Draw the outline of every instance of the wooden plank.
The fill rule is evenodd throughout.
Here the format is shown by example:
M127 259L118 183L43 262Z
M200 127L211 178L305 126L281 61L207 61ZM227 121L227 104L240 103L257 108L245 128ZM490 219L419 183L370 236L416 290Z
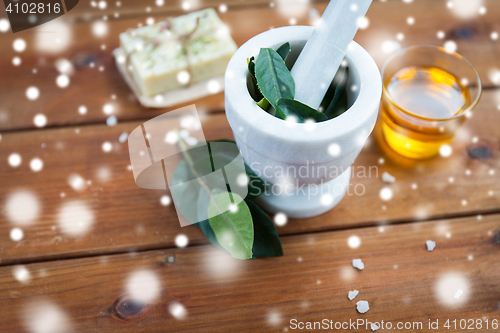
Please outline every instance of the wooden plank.
M132 122L110 127L99 125L4 134L0 143L0 200L3 212L0 216L0 256L2 263L21 262L145 249L154 249L174 246L174 239L179 233L187 234L191 244L205 243L206 239L195 226L180 228L173 206L163 207L159 201L164 192L139 189L135 184L130 170L127 144L117 142L121 133L133 130L141 122ZM500 91L488 90L477 109L459 132L456 141L452 144L453 154L448 158L440 157L413 165L407 160L394 160L394 156L383 153L372 137L355 163L349 193L337 207L328 213L311 219L291 221L279 230L281 235L331 230L452 216L460 216L500 211L500 171L499 134L500 114L496 109L500 96ZM60 208L75 200L82 201L94 215L94 222L86 234L73 237L65 233L58 221ZM203 116L203 127L207 140L233 137L224 114ZM38 199L40 209L30 224L22 213L33 211L33 205L21 197L21 207L13 210L22 214L9 215L8 202L19 191L29 191ZM90 184L79 192L70 187L69 176L77 174ZM19 167L13 168L6 162L12 153L19 153L23 161ZM24 230L24 238L18 242L10 240L10 232L15 226ZM393 199L385 203L378 194L384 186L393 190ZM45 164L40 172L30 170L30 161L38 156ZM381 180L382 172L388 172L397 178L396 184L386 185ZM113 149L106 154L101 148L104 142L111 142Z
M146 110L139 105L117 71L110 53L118 44L118 34L143 23L149 15L144 14L141 18L119 19L108 17L107 32L103 37L92 34L94 21L77 21L71 24L63 18L57 21L67 28L53 28L49 25L40 27L38 34L31 30L14 34L1 35L0 46L5 52L0 53L0 71L5 79L0 82L0 131L34 127L34 115L41 113L47 117L47 126L94 123L103 123L109 115L103 112L104 105L110 103L114 105L114 114L121 120L152 118L166 110ZM404 33L405 39L399 42L401 46L420 44L443 45L445 40L456 40L459 51L476 66L486 87L494 86L487 73L497 65L497 55L500 51L500 42L489 39L491 31L500 31L500 7L495 5L494 0L484 1L488 14L465 21L454 16L446 7L446 1L419 0L408 4L401 1L374 2L368 14L370 26L358 33L355 39L371 53L380 66L387 56L381 47L386 40L396 42L396 33ZM262 5L259 0L257 7L240 5L221 14L221 18L227 23L237 44L241 45L253 36L270 28L289 25L289 18L278 14L277 9ZM60 58L69 60L75 65L75 73L70 77L71 83L67 88L61 89L55 83L58 73L54 65L55 61ZM220 111L224 108L223 93L196 101L197 107L212 111ZM11 49L15 38L23 38L27 43L27 50L20 54ZM35 101L28 100L25 95L29 86L37 86L41 96ZM156 7L151 12L152 18L161 19L167 14ZM306 11L297 17L297 24L310 24ZM43 51L49 45L62 48L59 52L54 54ZM12 65L12 58L19 55L23 63L18 67ZM325 7L324 2L310 6L321 13ZM85 104L88 111L85 115L78 114L78 107ZM411 26L404 22L411 14L417 22ZM447 34L442 41L435 36L440 29ZM74 13L87 10L83 2ZM41 41L44 46L41 50L37 42ZM66 48L62 47L68 40ZM37 70L36 74L32 73L33 69Z
M446 320L483 320L483 331L492 332L491 321L499 319L498 298L500 287L498 282L499 266L494 264L500 259L498 238L500 215L489 215L478 221L475 217L377 228L370 228L283 237L285 257L260 260L238 261L209 246L201 246L41 263L0 268L0 301L3 311L0 321L1 328L9 332L21 332L32 327L52 332L63 326L63 331L88 332L94 330L101 332L234 332L291 331L290 320L295 319L299 322L320 322L325 318L334 322L346 322L362 319L372 322L421 322L424 328L407 331L439 332L460 331L460 327L451 330L444 327ZM366 314L358 314L355 303L361 300L369 301L370 309ZM360 272L351 266L354 258L362 258L366 268ZM350 248L347 241L353 236L358 236L362 244L357 248ZM432 252L426 251L425 242L430 239L436 241L438 247ZM348 291L356 289L361 292L353 302L347 299ZM428 322L439 320L439 329L428 330ZM182 308L187 316L181 321L171 314L182 314ZM458 290L464 291L458 299L454 297ZM363 326L358 331L371 332ZM489 331L485 320L489 321ZM317 328L312 331L325 331Z

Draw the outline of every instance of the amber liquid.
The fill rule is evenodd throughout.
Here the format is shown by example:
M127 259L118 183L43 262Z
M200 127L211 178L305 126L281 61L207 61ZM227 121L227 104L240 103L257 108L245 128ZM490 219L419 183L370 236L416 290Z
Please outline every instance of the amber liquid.
M458 126L464 121L463 117L452 118L461 112L470 95L466 86L462 84L461 80L448 72L435 67L408 67L397 72L384 83L385 89L382 104L381 126L384 139L391 148L403 156L418 159L427 158L437 155L441 146L451 142Z

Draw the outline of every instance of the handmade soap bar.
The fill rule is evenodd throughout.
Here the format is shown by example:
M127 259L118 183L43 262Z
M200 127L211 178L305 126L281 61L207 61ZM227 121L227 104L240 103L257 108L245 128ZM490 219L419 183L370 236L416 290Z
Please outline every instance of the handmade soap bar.
M219 18L215 10L211 8L170 19L123 33L120 36L121 47L126 56L127 66L140 92L146 97L185 86L195 82L199 82L224 73L228 63L237 48L227 28Z

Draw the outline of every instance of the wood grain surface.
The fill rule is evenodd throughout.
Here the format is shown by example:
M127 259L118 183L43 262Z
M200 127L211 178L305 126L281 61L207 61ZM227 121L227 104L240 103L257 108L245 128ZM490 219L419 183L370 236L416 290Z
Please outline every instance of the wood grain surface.
M500 259L498 235L500 215L489 215L479 220L475 217L411 224L282 237L285 257L261 260L237 261L209 245L59 261L0 268L0 304L2 308L0 327L7 332L20 332L33 327L65 327L64 332L236 332L291 332L290 320L296 319L303 322L329 320L336 322L363 319L372 322L422 322L423 330L407 330L411 332L430 332L427 327L429 320L439 320L439 329L432 332L457 332L443 327L447 319L478 319L491 321L500 319L498 304L500 269L494 262ZM363 315L356 312L356 301L367 300L371 309ZM360 271L352 267L352 259L361 258L366 268ZM361 243L358 248L348 247L348 239L354 236L359 237ZM425 242L430 239L438 244L433 252L426 251ZM357 289L360 293L354 301L348 301L347 292ZM458 290L463 290L463 295L455 299ZM354 331L372 332L364 327ZM491 328L478 331L496 332ZM306 331L326 331L320 329Z
M123 8L128 8L137 14L133 17L116 17L108 15L107 21L86 12L91 7L84 1L66 16L36 29L14 34L1 34L0 48L5 51L0 54L0 68L4 80L0 80L0 132L35 127L33 119L36 114L43 113L47 118L47 126L53 126L94 123L104 123L109 114L102 112L105 104L113 105L113 113L120 120L149 119L170 109L145 109L138 103L116 69L110 52L119 45L118 34L145 22L146 18L150 16L158 20L170 15L181 15L177 8L180 2L166 1L168 10L153 6L154 2L122 2ZM355 40L368 50L380 66L387 57L383 47L402 47L421 44L444 45L445 41L452 40L457 44L457 51L470 60L477 69L486 88L494 86L488 73L498 66L498 54L500 50L500 42L491 40L491 32L500 30L500 7L495 5L495 0L483 1L488 10L485 15L477 15L472 19L463 21L446 8L446 0L417 0L409 4L401 1L374 2L368 13L369 25L367 29L359 31ZM228 26L237 44L241 45L253 36L274 27L290 25L290 15L284 17L276 4L273 8L261 1L234 1L228 2L228 12L218 14ZM70 75L70 86L61 89L55 84L59 73L55 66L56 60L67 59L73 64L74 74ZM198 107L210 111L223 111L223 93L212 96L195 101ZM27 49L19 54L13 50L12 43L17 37L26 40ZM297 24L313 24L307 9L295 17ZM35 101L26 99L26 90L32 86L38 87L41 96ZM310 7L320 15L327 4L323 1ZM110 2L103 13L111 10L120 12L121 8ZM21 57L21 66L12 66L12 59L16 56ZM200 7L213 6L217 1L198 2ZM408 16L416 18L413 25L405 24ZM87 107L87 113L83 115L78 112L80 106ZM444 40L437 37L437 31L445 32ZM398 33L403 33L404 39L400 41L396 39ZM146 12L145 7L151 7L151 13ZM102 31L102 35L93 32Z
M0 160L0 200L3 204L4 214L0 215L0 257L4 263L144 249L153 249L173 246L175 238L180 233L186 234L192 244L207 242L205 238L194 226L180 227L173 206L163 207L160 202L163 191L144 190L136 186L129 168L130 162L127 143L121 143L117 140L123 132L129 133L142 122L126 122L113 127L98 125L3 134L1 143ZM385 153L377 143L373 134L355 163L349 193L337 207L326 214L306 220L294 220L278 230L280 234L290 234L410 221L495 212L500 211L500 134L499 130L500 114L496 109L497 91L486 91L480 104L458 134L452 146L453 154L448 158L439 158L414 164L410 161ZM75 236L64 232L64 223L60 223L61 209L75 200L92 212L94 218L88 229ZM8 216L7 202L19 192L28 192L37 198L40 207L38 215L29 223L17 223L15 218ZM202 117L206 140L232 138L232 133L223 113ZM9 232L15 227L21 228L26 235L21 242L11 242ZM72 189L70 176L79 175L87 184L80 190ZM7 161L11 153L20 153L22 164L16 168L10 167ZM45 165L39 173L30 170L30 160L39 157ZM393 192L393 199L387 202L380 198L379 191L388 186ZM398 180L393 184L384 184L381 179L383 172L388 172ZM113 147L110 152L103 152L102 145L108 141Z

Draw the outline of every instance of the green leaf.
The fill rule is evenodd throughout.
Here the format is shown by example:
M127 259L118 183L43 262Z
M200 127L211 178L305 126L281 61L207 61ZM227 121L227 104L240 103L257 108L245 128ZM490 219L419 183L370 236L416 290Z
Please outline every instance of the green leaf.
M194 169L201 175L206 175L212 172L212 161L216 169L223 167L235 159L238 155L239 151L234 141L225 139L227 140L210 141L212 157L211 159L204 144L191 148L188 152L194 162ZM179 198L178 202L181 202L180 210L189 221L199 221L195 215L193 215L192 203L197 201L197 194L201 186L195 182L185 183L195 179L186 161L182 160L178 165L173 175L173 185L187 183L183 186L177 186L172 191L172 195ZM233 168L225 170L227 175L236 177L242 173L246 173L248 177L247 193L246 198L252 200L258 197L267 190L267 183L263 180L253 171L251 167L244 163L244 170L233 164ZM205 180L211 189L215 188L217 184L210 184L211 177L206 177ZM231 145L217 146L217 143L229 143ZM237 189L230 190L237 193L243 193Z
M174 170L172 185L180 185L170 187L172 196L174 196L176 201L176 206L188 221L195 223L199 221L196 210L193 210L193 203L198 202L198 197L201 187L197 182L191 182L195 178L185 160L181 160L178 165L175 171Z
M279 47L276 51L281 57L285 62L288 56L290 51L291 51L290 43L288 42Z
M329 120L339 115L343 112L339 113L337 106L344 95L346 95L346 90L349 74L348 68L346 67L343 72L342 78L335 88L335 92L331 102L328 107L325 111L325 115ZM345 107L344 112L346 111Z
M270 103L266 98L262 96L261 90L257 87L257 80L255 74L255 59L253 55L252 57L247 59L248 69L253 81L256 88L254 92L256 98L256 104L264 110L267 111L269 107ZM291 50L289 42L287 42L281 46L276 51L285 62Z
M234 257L238 259L248 259L252 258L252 250L254 239L254 228L251 213L246 203L237 194L225 192L219 193L213 191L210 200L210 204L208 208L209 223L220 245L230 253ZM230 209L233 199L241 200L234 210Z
M340 100L334 108L330 115L330 119L337 117L345 112L348 108L348 99L347 94L343 94Z
M293 99L295 95L295 84L291 74L280 55L272 49L268 48L262 48L257 59L255 70L258 87L264 96L274 108L277 108L278 101L283 98L289 99Z
M279 108L286 117L293 116L297 117L298 122L303 122L308 119L312 119L318 122L327 120L326 116L322 113L300 102L294 100L288 99L281 99L278 103Z
M200 188L200 191L196 208L198 216L199 223L193 224L201 229L206 238L215 246L224 251L227 252L220 244L217 240L216 236L211 227L209 223L208 216L208 208L210 204L210 198L204 189Z
M238 204L236 213L226 212L221 215L215 216L211 219L207 218L215 208L218 215L220 210L216 207L226 207L231 200L228 192L218 193L221 191L214 191L210 197L197 182L191 182L196 178L186 161L182 160L175 171L172 184L179 185L171 188L171 194L175 198L177 207L186 218L202 231L209 241L215 246L239 259L276 256L282 255L281 243L272 223L268 216L255 204L251 200L264 192L267 184L259 178L249 166L245 164L245 171L249 178L249 194L246 199ZM212 152L219 152L213 159L214 166L218 167L227 162L233 160L238 151L234 141L227 140L212 142L211 146L218 142L232 143L223 150L212 148ZM188 150L192 159L201 165L200 161L207 157L207 149L201 145ZM235 236L241 235L241 242L233 242L233 248L227 241L227 234ZM196 170L203 175L205 170L212 172L212 162L204 164L203 170ZM242 200L236 193L231 193L233 199Z
M252 249L253 254L252 259L264 257L275 257L282 256L283 252L281 242L273 223L266 213L257 205L252 201L244 199L251 213L254 227L254 241ZM216 236L211 227L208 219L207 219L195 224L203 233L206 237L213 245L226 252L228 252L218 241ZM201 194L200 198L204 196Z
M286 120L286 116L287 117L285 113L283 113L283 112L280 108L279 106L275 111L274 116L280 119L285 120Z
M251 213L253 221L254 231L253 258L264 257L273 257L282 256L283 252L280 239L273 223L266 213L256 204L253 201L245 200Z
M249 91L252 97L260 107L263 107L258 103L264 103L263 100L265 100L257 85L257 81L255 75L255 61L253 55L252 57L247 59L248 68L251 78L253 84L249 87Z
M261 108L266 111L268 110L270 104L268 100L263 96L257 86L255 90L257 99L261 98L256 104ZM247 59L248 67L249 72L255 85L257 85L257 81L255 75L255 59L253 55L251 58ZM288 42L284 44L276 51L285 62L286 60L290 51L291 51L290 45Z

